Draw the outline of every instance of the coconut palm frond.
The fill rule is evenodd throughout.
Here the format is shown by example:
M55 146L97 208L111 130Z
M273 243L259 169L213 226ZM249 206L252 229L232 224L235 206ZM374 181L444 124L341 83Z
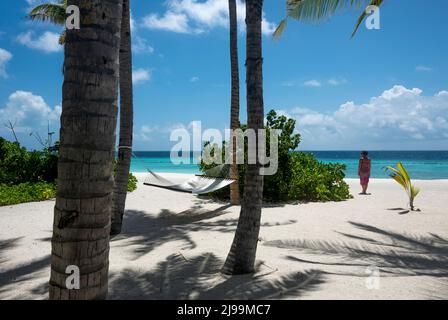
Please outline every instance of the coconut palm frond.
M60 25L64 25L66 20L66 0L62 0L61 2L56 4L52 3L45 3L37 6L31 10L28 16L31 20L36 21L49 22Z
M284 18L279 24L273 34L274 39L276 39L280 38L283 33L284 29L286 28L287 22L288 21L287 18Z
M357 23L353 32L352 33L351 38L353 38L356 34L361 24L366 17L367 15L366 11L364 10L360 16L357 21ZM383 0L372 0L370 4L371 5L377 6L379 7L383 2Z
M405 168L402 163L397 163L396 168L391 167L389 166L385 167L385 171L389 176L400 184L405 190L409 198L409 202L411 210L414 210L414 200L421 190L412 184L410 176Z
M304 21L318 22L325 19L329 18L337 12L340 11L347 11L353 9L359 9L360 7L369 5L372 0L300 0L302 1L295 0L291 0L287 5L288 16L294 19Z
M338 12L345 12L354 9L358 10L369 5L374 5L378 6L382 4L383 0L287 0L287 16L279 25L274 35L275 38L280 37L285 28L286 23L284 21L290 18L301 21L310 22L318 22L329 18ZM352 34L352 38L355 35L360 25L367 15L364 11L358 19L355 29Z

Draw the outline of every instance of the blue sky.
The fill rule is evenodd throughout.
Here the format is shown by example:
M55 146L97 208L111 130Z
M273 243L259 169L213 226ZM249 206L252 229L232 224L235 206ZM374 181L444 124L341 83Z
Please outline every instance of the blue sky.
M381 30L368 30L363 24L355 39L349 39L359 11L336 15L330 20L315 25L290 21L283 37L275 42L269 33L283 17L285 9L284 1L265 0L264 13L264 76L265 110L275 109L297 119L297 130L304 136L300 148L307 150L356 150L360 149L381 150L448 150L448 44L446 40L448 3L444 0L431 0L431 6L424 6L422 0L387 0L381 10ZM228 128L230 115L230 72L227 19L227 0L171 0L155 1L133 0L132 8L134 53L135 111L134 150L168 150L175 144L168 139L172 128L188 127L191 122L201 120L203 128ZM14 121L21 141L27 148L36 148L40 145L28 134L33 131L45 134L47 120L57 132L61 103L62 67L63 57L62 48L57 45L57 35L62 29L45 23L30 23L25 17L28 8L41 0L5 0L0 3L0 135L12 140L12 135L2 124L8 120ZM245 31L240 27L241 120L245 123ZM243 4L240 0L240 26L244 26Z

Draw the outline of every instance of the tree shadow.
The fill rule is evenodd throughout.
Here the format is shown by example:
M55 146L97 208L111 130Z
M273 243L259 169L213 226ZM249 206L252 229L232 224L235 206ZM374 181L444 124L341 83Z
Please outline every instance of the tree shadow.
M18 245L18 242L24 237L19 237L17 238L13 238L2 240L0 240L0 264L4 263L6 260L4 257L4 252L12 249Z
M120 235L113 237L112 242L127 240L118 246L127 247L133 246L132 252L135 254L135 260L150 252L159 246L169 241L182 241L185 245L185 249L194 249L197 245L190 236L190 232L211 231L231 233L235 231L238 223L238 219L227 219L211 220L230 212L226 210L232 205L225 205L211 211L205 209L200 205L196 205L191 208L179 213L164 208L157 216L152 215L144 211L128 210L124 218L123 229ZM280 223L263 223L260 227L273 227L296 223L296 220L290 220Z
M150 299L163 300L167 299L182 300L192 300L199 299L203 300L220 299L276 299L291 296L297 297L308 291L316 290L324 281L324 274L316 270L310 270L302 273L298 272L293 272L286 275L275 277L269 277L269 274L259 274L236 276L225 276L219 273L224 262L211 253L207 253L188 259L180 255L171 255L165 261L161 262L152 270L145 273L141 273L128 269L118 274L112 275L109 287L109 299Z
M421 236L413 234L392 232L369 225L355 222L348 222L357 229L370 233L375 238L344 233L339 233L352 241L344 241L294 240L277 240L264 242L263 245L281 248L299 250L306 253L323 254L340 258L343 262L330 263L315 261L303 260L288 255L287 259L314 264L344 266L366 266L374 265L380 268L382 272L392 276L428 276L440 278L448 277L448 239L432 233L427 236Z
M27 281L33 278L33 274L45 268L50 267L51 258L50 254L46 256L41 258L33 261L29 263L17 266L11 268L1 272L0 277L0 292L3 292L2 287L9 285L15 285L21 282Z
M183 241L186 245L188 249L193 249L197 246L188 234L189 230L188 226L202 220L211 219L227 213L226 209L230 207L230 205L220 207L212 211L203 211L201 205L196 205L189 209L179 213L164 209L156 216L149 214L144 211L130 210L126 211L123 221L123 228L122 233L112 238L111 241L114 242L121 240L127 240L125 244L121 245L122 247L135 246L133 250L136 259L150 252L159 246L169 241Z

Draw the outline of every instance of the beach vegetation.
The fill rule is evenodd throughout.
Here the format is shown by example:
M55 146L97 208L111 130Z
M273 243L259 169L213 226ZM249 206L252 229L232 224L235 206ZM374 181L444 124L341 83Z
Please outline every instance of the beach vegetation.
M0 206L14 205L28 202L32 202L43 201L55 198L56 194L56 184L49 182L27 182L25 183L21 183L17 185L0 185Z
M40 150L29 151L25 148L21 146L19 142L12 142L0 137L0 206L17 204L26 202L43 201L51 199L55 197L55 193L57 180L58 146L58 142L53 146L49 147L47 146ZM137 189L137 178L129 172L129 178L127 184L127 191L131 192Z
M308 201L342 201L350 198L349 186L344 180L346 167L344 164L319 162L313 154L295 151L298 147L301 141L301 135L295 131L296 121L283 115L279 115L272 109L266 117L267 120L265 128L268 133L272 130L280 130L278 148L279 158L278 169L275 175L264 176L263 199L269 202ZM238 170L240 182L240 194L242 195L244 191L244 177L247 165L238 165ZM223 200L228 199L229 188L225 188L210 194L210 196ZM205 172L213 168L217 164L207 164L201 161L200 166L200 171ZM224 157L223 149L229 145L224 142L222 148L214 147L215 152L222 152ZM241 129L246 130L248 126L242 125ZM247 146L245 152L245 157L247 160ZM266 147L269 148L268 142Z
M411 211L415 211L414 201L416 197L420 192L420 189L413 185L409 174L402 163L396 163L396 168L390 166L384 167L387 174L404 188L409 199L409 206Z

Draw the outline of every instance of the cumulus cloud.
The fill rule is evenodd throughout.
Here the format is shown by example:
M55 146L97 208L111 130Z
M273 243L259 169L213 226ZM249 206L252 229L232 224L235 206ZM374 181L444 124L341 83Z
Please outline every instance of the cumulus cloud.
M190 80L190 82L195 83L193 82L197 82L201 79L197 76L193 76Z
M138 128L134 133L134 137L136 141L145 142L157 140L162 140L166 141L174 130L183 129L187 130L191 128L192 122L186 125L182 123L167 123L161 126L157 125L143 125Z
M51 53L58 52L62 51L63 47L59 43L59 39L60 35L56 33L48 31L45 32L39 36L34 37L34 31L28 31L18 35L17 40L19 43L29 48L41 51L47 53Z
M0 78L7 78L8 76L7 72L6 71L6 65L12 58L13 57L11 53L4 49L0 48Z
M343 85L347 83L347 80L344 78L332 78L327 81L327 83L331 86L336 86Z
M417 88L409 89L401 85L397 85L392 88L383 92L380 96L371 98L369 102L358 104L352 101L342 104L336 111L325 113L314 111L308 108L298 107L291 110L281 112L297 120L297 130L304 135L304 142L308 148L350 148L350 146L357 148L368 145L384 146L384 143L395 143L395 147L401 147L402 142L448 140L448 91L442 91L432 96L424 96L422 90Z
M9 96L6 106L0 109L0 125L8 121L15 122L17 132L27 132L32 131L42 126L46 126L48 122L53 123L58 121L60 117L62 109L61 106L56 106L52 108L46 103L42 97L26 91L16 91Z
M140 84L150 80L151 78L151 71L147 69L143 69L141 68L139 69L133 70L133 74L132 72L133 78L133 83L136 84Z
M141 141L146 142L151 141L153 138L154 133L158 132L160 127L156 126L142 125L138 131L139 132L134 133L134 137L137 141Z
M321 87L322 85L320 81L312 79L314 80L309 80L304 82L303 85L307 87Z
M139 36L136 36L134 40L133 39L132 48L133 52L137 54L151 54L154 52L154 48L149 44L147 40Z
M161 15L153 13L145 17L142 24L145 28L163 30L180 33L191 34L197 34L205 32L217 27L228 27L228 0L208 0L201 2L197 0L168 0L167 4L168 8L166 12ZM237 12L240 29L244 28L245 13L246 9L243 0L237 0ZM275 31L276 25L265 18L265 14L263 12L263 23L262 27L263 33L267 35L271 34Z

